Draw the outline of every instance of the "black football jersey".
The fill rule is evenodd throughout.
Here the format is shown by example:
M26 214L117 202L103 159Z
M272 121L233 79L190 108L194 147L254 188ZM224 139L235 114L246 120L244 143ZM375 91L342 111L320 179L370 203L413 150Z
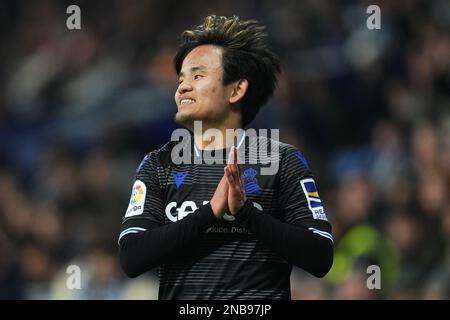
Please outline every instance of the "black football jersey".
M169 255L159 267L159 299L290 299L290 276L292 264L272 249L270 245L261 241L232 215L228 213L221 219L215 219L195 241L185 243ZM144 159L137 170L129 205L124 217L119 238L119 243L130 234L145 232L161 226L179 223L188 216L197 214L201 207L209 203L223 174L230 149L203 151L197 148L192 137L181 142L170 142L158 150L150 152ZM284 223L300 226L317 235L332 240L331 226L327 219L314 178L303 155L293 146L264 137L254 139L244 136L237 145L242 166L243 178L247 200L259 214L267 214ZM172 160L174 148L181 143L190 160L176 165ZM272 174L266 174L272 164ZM169 245L161 242L160 246Z

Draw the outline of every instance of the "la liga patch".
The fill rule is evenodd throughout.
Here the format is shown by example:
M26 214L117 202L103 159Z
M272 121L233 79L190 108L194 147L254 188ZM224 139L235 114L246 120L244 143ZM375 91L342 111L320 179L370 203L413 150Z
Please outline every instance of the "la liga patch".
M311 178L301 180L301 184L306 198L308 203L308 206L312 213L314 219L324 220L328 221L320 198L314 180Z
M140 180L136 180L133 186L132 193L127 211L126 212L125 217L129 217L142 214L144 210L144 206L146 193L146 187L144 183Z

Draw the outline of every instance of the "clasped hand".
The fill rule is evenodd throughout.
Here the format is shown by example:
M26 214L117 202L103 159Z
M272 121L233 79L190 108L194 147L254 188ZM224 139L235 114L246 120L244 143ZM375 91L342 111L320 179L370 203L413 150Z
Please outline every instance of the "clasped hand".
M224 174L216 189L210 203L215 216L220 219L226 213L235 214L244 206L246 199L245 191L242 176L242 171L237 162L237 148L233 146L230 151L228 163L224 169Z

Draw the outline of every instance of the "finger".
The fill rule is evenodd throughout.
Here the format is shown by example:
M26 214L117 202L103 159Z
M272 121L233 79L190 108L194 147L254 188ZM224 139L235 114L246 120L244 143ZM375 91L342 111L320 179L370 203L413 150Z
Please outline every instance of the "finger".
M231 185L229 177L229 171L228 173L229 167L228 165L224 167L224 176L221 178L226 180L224 181L226 181L228 186L230 186Z
M233 191L238 193L239 194L241 193L241 189L239 185L233 175L229 166L228 165L225 169L226 173L226 178L227 176L229 186Z
M231 149L228 156L228 164L231 165L233 164L234 159L233 152L233 148L231 148Z
M217 188L221 188L228 187L228 183L225 175L225 172L221 179L219 183Z
M236 162L236 168L238 172L238 175L242 175L243 169L243 163L240 163L240 160L243 160L239 158L239 153L237 147L235 150L236 154L236 158L235 156Z
M233 173L233 168L234 164L233 163L234 160L233 156L233 152L234 151L230 150L228 162L228 165L226 166L226 170L229 170L232 175Z
M238 162L240 161L238 151L236 147L236 169L238 176L241 176L243 171L243 164Z
M226 175L224 178L224 186L229 187L229 182L227 180Z
M233 164L233 160L234 161L232 156L231 154L230 162L232 162L228 165L228 169L229 169L231 174L234 174L234 168L235 164Z
M243 169L243 165L238 163L238 149L234 147L234 152L235 166L233 167L233 171L234 177L241 187L242 190L243 188L243 180L242 175Z
M223 177L222 176L222 181L224 181L220 183L222 183L222 188L227 192L229 187L229 183L228 182L225 173Z
M227 180L230 187L234 187L235 182L229 166L226 166L224 170L225 170L225 175Z
M241 173L239 176L239 183L242 188L243 190L244 188L243 177Z
M236 147L233 147L233 151L234 165L234 169L237 173L238 175L239 173L238 156L238 152Z
M239 196L241 193L239 186L236 184L234 179L231 173L232 172L228 172L227 178L229 179L229 191L231 191L233 196L234 197Z
M235 179L237 183L240 183L240 177L241 175L237 161L235 165L233 165L233 174Z
M231 175L232 175L235 182L237 184L239 183L239 179L238 178L236 166L233 164L231 165L229 165L229 170Z
M243 164L239 164L238 167L239 176L242 177L243 175L243 171L244 169Z

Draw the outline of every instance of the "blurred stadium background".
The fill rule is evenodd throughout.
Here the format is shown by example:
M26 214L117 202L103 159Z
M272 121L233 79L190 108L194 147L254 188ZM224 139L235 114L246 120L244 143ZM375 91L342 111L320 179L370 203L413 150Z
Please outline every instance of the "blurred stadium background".
M121 271L116 256L118 230L129 200L134 172L144 155L170 139L176 107L173 98L177 80L171 64L181 30L199 23L206 14L233 15L261 20L267 25L274 48L282 58L284 72L275 96L261 111L254 123L254 128L281 128L281 140L297 146L306 157L316 177L335 236L335 260L333 268L324 279L316 279L295 268L292 277L293 299L449 299L450 286L450 2L446 0L414 1L226 1L126 0L104 1L23 1L2 0L0 7L0 299L155 299L157 295L156 271L134 279L127 279ZM66 27L66 7L77 3L81 9L81 31L69 31ZM382 279L380 291L366 289L367 265L380 265ZM82 290L68 290L66 268L73 263L81 268ZM366 8L373 3L381 7L381 30L368 30Z

